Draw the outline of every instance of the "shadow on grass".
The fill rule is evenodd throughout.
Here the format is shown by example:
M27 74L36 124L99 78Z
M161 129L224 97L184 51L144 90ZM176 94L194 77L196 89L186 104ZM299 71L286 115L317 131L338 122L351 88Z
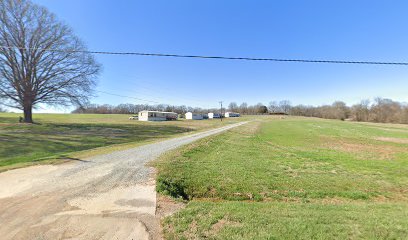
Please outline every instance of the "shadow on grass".
M19 117L10 117L0 116L0 124L8 124L25 125L40 125L43 123L34 121L33 123L29 123L21 122L19 121Z
M63 156L55 158L59 160L70 161L76 161L85 163L89 163L92 162L92 161L80 159L79 158L75 158L66 156Z
M57 155L64 157L69 153L79 151L116 144L120 144L134 142L140 142L169 137L178 134L192 131L192 129L184 127L169 125L154 125L144 124L139 125L117 124L65 124L43 123L41 124L13 124L0 126L0 166L23 162L30 162ZM73 161L83 161L80 159L67 159Z
M12 117L0 116L0 123L19 123L19 117Z

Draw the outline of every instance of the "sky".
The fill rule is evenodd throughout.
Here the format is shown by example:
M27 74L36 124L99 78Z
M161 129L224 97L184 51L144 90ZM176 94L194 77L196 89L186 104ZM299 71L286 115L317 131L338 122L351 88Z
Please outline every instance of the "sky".
M59 19L69 25L92 51L116 51L241 57L280 58L408 62L407 1L344 0L340 1L289 1L266 1L208 0L202 1L180 0L131 0L108 1L104 0L33 0L57 15ZM103 65L96 90L143 99L147 101L99 93L91 101L98 104L143 103L150 101L207 108L217 107L219 101L255 104L260 102L267 105L270 101L288 99L294 104L318 105L329 104L339 99L350 105L367 98L382 97L408 103L408 66L384 66L262 62L128 56L95 55L97 61ZM55 109L43 106L38 112L68 111L71 109Z

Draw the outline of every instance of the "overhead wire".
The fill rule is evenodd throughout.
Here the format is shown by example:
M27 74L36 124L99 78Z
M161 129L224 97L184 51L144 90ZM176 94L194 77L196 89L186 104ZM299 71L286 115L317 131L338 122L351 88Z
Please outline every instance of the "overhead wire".
M31 50L35 50L55 52L76 53L87 53L91 54L112 55L129 55L142 56L163 57L186 58L210 59L229 60L259 61L282 62L314 63L342 64L352 64L375 65L391 65L408 66L408 62L399 62L377 61L354 61L342 60L302 59L273 58L266 58L244 57L213 56L197 55L172 54L162 53L129 52L98 51L82 50L59 49L45 48L31 48L8 46L0 45L0 48L8 49ZM102 91L97 90L97 92L114 96L128 98L146 102L160 104L160 102L145 99L123 95Z
M134 99L140 101L151 103L160 104L164 104L161 102L150 100L145 99L141 98L134 97L125 95L117 94L109 92L97 90L94 91L97 92L113 96L125 98ZM201 106L201 107L206 108L211 108L207 106L208 107Z
M104 91L96 90L94 91L97 92L109 95L120 97L133 99L141 101L154 103L159 104L160 104L160 102L149 100L144 99L130 96L122 95L108 92Z
M55 52L78 53L103 54L101 55L126 55L145 56L162 57L185 58L211 59L228 60L260 61L281 62L287 62L310 63L318 63L341 64L352 64L375 65L395 65L408 66L408 62L399 62L377 61L360 61L338 60L316 59L300 59L278 58L267 58L245 57L239 57L217 56L193 55L176 54L158 53L134 52L125 52L103 51L78 50L62 49L40 48L28 48L22 47L4 46L0 46L0 48L10 49L31 50L38 50Z

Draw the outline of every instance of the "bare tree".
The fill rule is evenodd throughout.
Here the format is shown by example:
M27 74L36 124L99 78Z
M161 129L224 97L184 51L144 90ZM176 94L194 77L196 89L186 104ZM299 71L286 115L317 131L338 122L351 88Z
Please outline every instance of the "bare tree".
M369 120L370 106L370 101L368 100L363 100L358 104L356 104L352 106L351 110L353 118L356 121L367 121Z
M291 108L291 102L288 100L283 100L279 102L279 107L282 112L286 114L288 114Z
M271 101L269 104L268 108L269 112L274 113L280 112L281 111L279 105L276 101Z
M86 52L86 48L79 38L75 36L70 28L57 20L55 15L51 13L45 8L37 5L28 0L0 0L0 98L4 101L6 106L20 109L24 111L24 121L32 124L32 110L37 104L42 103L49 105L60 105L67 106L72 104L79 105L87 101L95 84L95 79L100 69L93 56Z
M399 113L402 112L402 106L401 104L390 99L386 99L380 98L379 97L374 99L374 103L371 109L371 119L369 120L376 122L383 122L387 123L400 122L400 118L401 118Z
M349 110L345 103L341 101L336 101L332 104L331 108L331 112L332 116L331 118L345 120L349 115Z
M232 101L229 105L229 107L228 107L231 112L237 112L238 111L238 107L237 103L233 102Z
M240 113L245 114L249 113L248 112L248 104L245 102L243 102L239 107L239 109Z

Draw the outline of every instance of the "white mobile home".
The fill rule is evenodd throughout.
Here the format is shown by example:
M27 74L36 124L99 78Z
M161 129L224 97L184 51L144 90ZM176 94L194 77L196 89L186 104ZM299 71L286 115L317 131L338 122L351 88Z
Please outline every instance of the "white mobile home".
M216 118L221 118L221 114L217 113L208 113L208 117L211 119Z
M240 114L238 113L230 112L226 112L225 115L226 118L235 117L240 117Z
M178 114L173 112L169 112L153 111L143 110L145 111L141 111L138 113L138 117L139 121L162 121L177 120L178 116Z
M188 112L185 114L185 118L188 120L203 120L204 118L203 114L194 113L190 112Z

